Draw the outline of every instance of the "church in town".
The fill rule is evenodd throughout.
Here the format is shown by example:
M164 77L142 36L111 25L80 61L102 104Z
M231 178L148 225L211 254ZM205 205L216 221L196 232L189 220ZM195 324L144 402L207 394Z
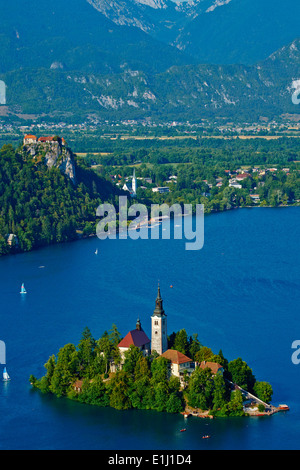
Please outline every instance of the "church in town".
M131 197L133 198L136 197L137 185L137 179L135 175L135 170L134 168L133 175L131 181L131 183L130 184L128 180L124 185L122 189L129 192Z

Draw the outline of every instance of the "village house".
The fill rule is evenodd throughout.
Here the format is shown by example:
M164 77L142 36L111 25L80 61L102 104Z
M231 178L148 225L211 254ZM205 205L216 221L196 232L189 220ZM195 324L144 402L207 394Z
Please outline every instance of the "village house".
M152 192L157 192L161 194L164 193L168 193L170 192L170 188L168 187L154 187L156 188L152 188Z
M196 366L202 369L204 369L208 368L212 371L213 375L217 375L218 374L223 375L224 370L222 366L220 364L212 362L206 361L202 361L201 363L197 363Z
M241 181L243 181L245 179L250 177L251 176L247 173L242 173L237 175L236 176L236 180Z
M37 137L34 135L32 135L28 134L24 136L23 143L25 145L35 143L37 142Z
M260 197L259 194L250 194L250 198L255 202L258 203L260 201Z
M188 357L182 353L176 350L169 349L160 356L170 360L170 366L169 371L170 375L180 378L181 384L184 379L184 375L185 371L189 376L195 369L195 366L192 360Z
M73 385L73 389L78 393L80 393L82 389L83 380L77 380Z
M229 183L229 187L232 187L238 189L242 189L242 185L234 181L232 181Z
M9 234L7 237L7 244L10 246L14 246L12 245L17 246L18 244L18 237L14 234Z

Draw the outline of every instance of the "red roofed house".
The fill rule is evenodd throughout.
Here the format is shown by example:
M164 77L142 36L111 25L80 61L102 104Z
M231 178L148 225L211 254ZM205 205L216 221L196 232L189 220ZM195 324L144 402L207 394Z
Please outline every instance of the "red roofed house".
M23 140L23 144L25 145L27 144L36 143L37 139L38 138L34 135L27 134L29 135L25 135Z
M40 142L49 142L53 141L54 137L48 136L46 137L41 137L37 140Z
M212 370L213 375L222 374L223 374L223 368L220 364L212 362L206 361L202 361L198 366L202 369L208 368Z
M250 175L246 173L243 173L236 175L236 179L239 180L243 180L250 177Z
M184 371L188 371L188 375L194 371L194 364L192 360L188 357L182 353L176 350L169 349L163 353L160 357L164 357L170 360L171 361L170 366L170 374L179 377L183 381Z
M124 357L125 359L124 353L129 349L132 344L137 347L142 351L144 355L150 355L150 340L146 334L142 329L140 320L138 318L136 325L136 329L132 330L122 339L118 345L121 354L121 358L122 358L121 362L124 362Z
M77 380L73 385L74 390L79 393L81 392L82 388L83 380Z

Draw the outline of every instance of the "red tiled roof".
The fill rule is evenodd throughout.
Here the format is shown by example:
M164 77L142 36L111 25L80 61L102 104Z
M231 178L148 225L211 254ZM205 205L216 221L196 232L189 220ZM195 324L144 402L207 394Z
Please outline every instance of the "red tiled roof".
M210 368L214 375L215 374L219 371L218 370L222 368L222 366L220 364L212 362L206 361L204 361L200 363L199 366L201 369Z
M77 380L73 385L74 388L78 388L81 389L83 382L83 380Z
M139 330L135 329L135 330L130 331L121 341L118 345L118 347L123 347L128 348L132 345L137 346L135 347L140 347L149 343L150 343L150 339L147 336L143 330Z
M172 363L180 364L188 362L192 362L192 360L182 353L176 350L168 349L168 350L164 352L161 356L171 360Z
M27 139L35 139L38 138L34 135L25 135L24 138Z
M52 141L53 139L53 137L49 136L45 137L41 137L37 140L41 142Z
M245 173L241 174L239 174L235 177L238 179L244 179L250 177L250 175Z

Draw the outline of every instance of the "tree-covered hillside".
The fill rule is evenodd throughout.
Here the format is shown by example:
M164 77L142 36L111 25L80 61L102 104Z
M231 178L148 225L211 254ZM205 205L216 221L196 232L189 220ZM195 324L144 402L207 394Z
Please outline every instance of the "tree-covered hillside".
M96 209L101 202L108 201L114 202L114 198L119 191L107 181L88 169L82 160L75 158L77 185L73 184L70 179L57 168L48 169L42 158L38 159L31 157L21 146L16 150L10 145L4 145L0 151L0 255L18 250L27 251L42 246L75 239L80 235L88 235L95 231ZM17 236L10 247L7 242L7 238L10 233Z

